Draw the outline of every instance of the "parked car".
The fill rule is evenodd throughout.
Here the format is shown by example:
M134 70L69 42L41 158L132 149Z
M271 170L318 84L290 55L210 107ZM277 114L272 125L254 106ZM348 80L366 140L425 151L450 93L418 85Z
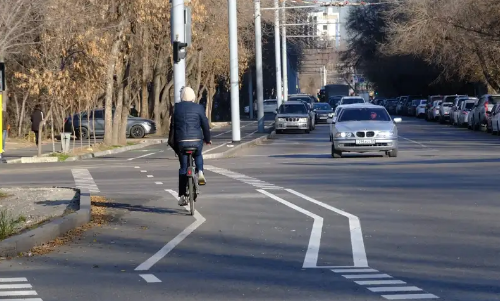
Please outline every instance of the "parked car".
M435 101L438 101L443 100L443 96L439 95L432 95L434 96L429 96L427 100L426 107L425 118L427 121L431 121L429 118L431 115L430 113L435 103ZM435 120L431 120L433 121Z
M464 126L468 125L470 112L471 112L472 108L477 104L478 100L477 98L469 98L460 103L460 106L458 112L457 122L456 122L458 126Z
M88 139L94 135L99 137L104 136L105 130L105 109L95 109L88 114L87 112L83 112L72 115L74 116L69 117L64 120L64 131L66 132L73 133L73 129L77 138ZM156 134L156 123L151 120L138 117L128 116L127 123L126 133L128 137L137 139L142 138L147 135ZM115 114L114 108L112 111L113 117Z
M396 114L398 115L402 115L404 112L404 108L406 105L407 99L408 101L408 96L401 96L399 100L399 102L396 109Z
M342 108L338 116L329 121L333 124L331 151L332 158L340 158L344 152L355 152L359 153L372 152L383 152L388 156L393 157L397 157L398 153L398 133L396 124L402 120L399 118L392 119L385 108L371 104L355 104Z
M491 121L492 127L492 134L496 135L500 135L500 105L497 105L497 106L496 110L492 111Z
M488 112L492 113L491 112L492 108L500 101L500 95L496 95L486 94L481 97L476 107L472 112L472 118L470 126L476 131L480 129L480 127L487 124L487 118L489 118Z
M278 108L277 100L275 99L266 99L268 100L264 100L264 113L270 113L275 114L275 113Z
M291 101L289 100L281 105L277 112L275 119L275 123L276 133L280 134L286 131L293 130L301 130L306 133L310 133L312 126L312 121L307 106L303 102L299 101Z
M409 105L408 108L408 116L417 116L416 112L418 107L420 103L420 99L413 99Z
M328 118L329 117L333 117L333 110L331 106L327 103L314 103L313 107L315 114L315 122L318 123L326 123Z
M442 102L442 100L435 100L431 108L429 109L428 114L427 120L430 121L436 121L439 117L440 113L439 109Z
M385 108L386 106L386 108L390 115L396 114L396 109L398 102L396 99L388 99Z
M493 131L492 122L493 124L493 118L498 110L500 106L500 102L496 104L493 107L487 115L488 115L487 119L487 123L486 128L488 133L492 133Z
M425 113L427 101L426 99L420 99L422 100L418 100L417 106L415 110L415 115L417 118L421 118L421 117L425 116Z
M471 97L465 96L459 96L454 99L453 104L450 111L450 121L452 124L453 125L457 125L458 123L458 117L461 112L460 113L460 109L462 102L470 98Z
M455 99L458 97L469 97L466 95L447 95L443 97L443 101L440 107L440 111L439 120L442 124L450 120L452 109L455 103Z

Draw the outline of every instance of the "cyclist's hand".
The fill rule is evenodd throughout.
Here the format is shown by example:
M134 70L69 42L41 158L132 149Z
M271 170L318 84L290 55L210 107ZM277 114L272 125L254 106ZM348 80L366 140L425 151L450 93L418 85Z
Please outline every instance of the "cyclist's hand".
M210 141L205 143L207 144L205 145L211 145L213 143Z

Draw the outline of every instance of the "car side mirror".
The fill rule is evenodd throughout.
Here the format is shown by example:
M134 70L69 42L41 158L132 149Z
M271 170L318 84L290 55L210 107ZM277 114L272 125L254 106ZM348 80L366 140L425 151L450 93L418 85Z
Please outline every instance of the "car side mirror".
M278 110L276 108L275 113L276 114L278 114Z
M393 122L394 120L394 123L401 123L402 122L402 118L394 118Z

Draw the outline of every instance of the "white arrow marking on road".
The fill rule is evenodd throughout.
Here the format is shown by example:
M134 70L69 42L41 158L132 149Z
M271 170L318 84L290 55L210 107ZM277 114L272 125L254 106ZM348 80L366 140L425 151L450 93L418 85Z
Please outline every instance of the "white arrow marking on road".
M313 218L314 221L309 242L308 247L304 261L303 268L307 268L313 266L315 267L317 263L320 246L321 238L323 223L323 218L283 199L279 197L264 190L256 190L259 192L289 207L310 217Z
M360 221L358 217L324 203L316 200L305 195L295 191L291 189L285 189L289 192L306 200L343 216L347 217L349 220L353 258L355 268L356 267L368 267L368 263L363 237Z
M195 230L202 224L207 220L195 209L194 218L197 220L190 225L170 241L161 249L155 254L138 266L135 270L138 271L146 271L150 269L154 265L162 259L179 244L189 235ZM164 191L166 191L173 195L177 200L177 192L168 189ZM188 206L183 207L189 212Z
M148 283L159 283L162 281L156 277L152 274L141 274L140 277L141 277Z

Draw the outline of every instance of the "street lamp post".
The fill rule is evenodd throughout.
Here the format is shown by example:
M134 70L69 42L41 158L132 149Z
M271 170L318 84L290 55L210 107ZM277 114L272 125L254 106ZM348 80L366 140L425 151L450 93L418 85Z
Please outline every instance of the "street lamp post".
M261 4L260 0L254 0L255 34L256 60L256 77L257 91L258 125L258 133L265 133L264 117L263 92L263 80L262 57L262 39L261 16Z
M237 24L237 0L228 0L229 14L229 29L230 51L230 64L231 108L232 143L239 143L241 139L240 126L240 117L239 94L239 82L238 59L238 47Z
M275 38L275 53L276 75L276 88L277 100L278 108L282 105L282 87L281 66L280 43L280 21L279 0L274 0L275 12L275 26L274 30Z

